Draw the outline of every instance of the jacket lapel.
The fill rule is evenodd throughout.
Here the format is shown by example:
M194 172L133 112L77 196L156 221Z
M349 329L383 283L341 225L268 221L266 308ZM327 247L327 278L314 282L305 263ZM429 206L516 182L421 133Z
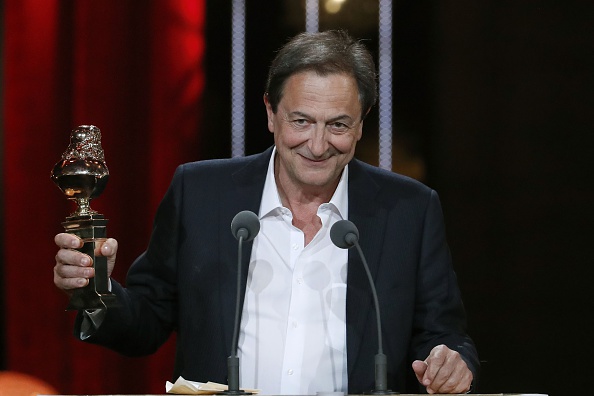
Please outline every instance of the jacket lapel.
M349 219L357 226L360 235L359 243L368 264L372 277L375 279L378 270L386 218L385 208L378 204L377 199L380 188L358 160L353 160L349 165L348 193L349 197ZM350 377L359 353L366 326L370 323L375 330L375 310L370 286L360 257L355 247L349 250L348 264L346 312L347 340L347 353L348 373ZM373 365L372 360L368 364Z
M222 218L228 220L228 224L220 224L221 258L220 296L221 306L221 315L223 322L223 329L225 336L227 351L231 353L232 339L235 319L237 288L237 274L238 242L232 235L230 225L234 216L241 211L248 210L258 214L268 165L272 149L270 148L264 152L248 158L244 165L232 174L231 185L226 195L221 198L220 206L222 213ZM253 242L243 243L241 265L242 273L240 310L242 309Z

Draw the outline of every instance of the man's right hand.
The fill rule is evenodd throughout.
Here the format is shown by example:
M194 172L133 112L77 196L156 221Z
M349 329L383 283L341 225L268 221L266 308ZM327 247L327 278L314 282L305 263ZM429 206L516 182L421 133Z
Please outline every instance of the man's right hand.
M92 260L89 256L74 249L82 247L83 243L81 239L74 235L66 233L61 233L55 236L55 243L60 249L56 255L56 264L54 268L54 283L60 289L71 295L74 289L80 288L85 286L89 283L89 279L95 276ZM103 256L107 257L107 262L108 276L111 276L114 267L118 245L117 241L113 238L109 238L102 244L98 243L95 252L95 256Z

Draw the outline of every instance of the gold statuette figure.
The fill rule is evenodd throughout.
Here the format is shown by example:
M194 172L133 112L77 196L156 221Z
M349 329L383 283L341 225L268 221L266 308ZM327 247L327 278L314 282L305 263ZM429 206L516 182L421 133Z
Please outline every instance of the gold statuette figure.
M66 218L62 224L66 232L73 234L82 239L84 245L78 250L88 255L93 261L93 266L95 270L95 277L90 279L87 286L74 291L67 309L73 310L107 308L116 305L116 296L109 291L109 281L107 271L107 259L102 256L95 256L96 249L100 247L107 237L106 228L107 220L100 214L90 208L90 201L100 195L105 188L109 175L101 145L101 133L98 127L90 125L82 125L72 131L70 137L70 143L59 162L55 164L50 177L67 198L76 202L77 206L76 211Z

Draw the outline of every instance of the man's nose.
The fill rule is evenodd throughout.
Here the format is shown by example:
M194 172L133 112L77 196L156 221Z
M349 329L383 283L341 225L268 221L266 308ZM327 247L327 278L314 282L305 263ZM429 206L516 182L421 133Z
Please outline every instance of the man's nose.
M328 149L328 144L325 126L324 125L316 124L312 131L309 142L310 151L314 156L319 157L324 155Z

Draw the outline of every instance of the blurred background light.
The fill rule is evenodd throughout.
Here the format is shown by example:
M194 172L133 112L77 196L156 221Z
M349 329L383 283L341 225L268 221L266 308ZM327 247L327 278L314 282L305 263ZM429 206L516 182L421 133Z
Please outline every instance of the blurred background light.
M231 130L232 135L231 150L232 157L240 157L245 155L245 35L246 31L245 16L245 0L233 0L232 7L232 43L231 47L232 55L232 76L231 89L232 93Z

